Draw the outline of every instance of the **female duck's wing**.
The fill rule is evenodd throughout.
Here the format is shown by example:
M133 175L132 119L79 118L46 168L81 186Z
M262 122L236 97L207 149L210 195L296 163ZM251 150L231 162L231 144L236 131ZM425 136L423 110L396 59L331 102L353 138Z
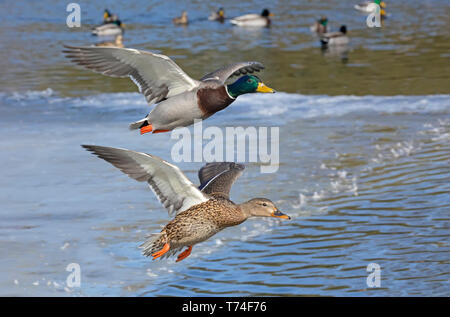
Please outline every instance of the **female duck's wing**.
M209 198L192 184L182 172L179 168L155 156L149 154L123 149L90 145L82 145L84 148L110 163L132 178L138 181L146 181L161 203L168 211L170 216L174 216L179 213L193 206L209 200Z
M265 68L262 64L258 62L240 62L238 63L232 64L221 68L202 77L201 81L213 80L217 80L223 83L230 77L233 76L246 75L244 74L258 72Z
M166 98L191 90L199 85L199 82L191 78L172 60L166 56L145 51L127 48L99 47L81 47L65 46L64 54L75 63L98 73L113 77L130 77L135 84L139 87L139 91L145 96L149 105L156 103Z
M198 174L201 184L199 188L203 193L214 196L215 195L220 195L229 198L230 191L233 184L242 174L245 167L243 165L231 162L212 162L214 163L209 163L204 166L199 170Z

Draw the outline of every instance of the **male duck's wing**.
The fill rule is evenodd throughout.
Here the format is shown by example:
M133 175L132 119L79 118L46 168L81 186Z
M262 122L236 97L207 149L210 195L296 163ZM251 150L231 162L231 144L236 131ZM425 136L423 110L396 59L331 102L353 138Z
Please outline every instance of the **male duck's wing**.
M221 68L202 77L200 81L214 80L218 80L223 83L230 77L233 76L246 75L244 74L258 72L265 68L262 64L258 62L240 62L238 63L232 64Z
M329 32L322 34L322 37L326 38L330 39L328 38L333 38L340 37L344 36L344 33L338 31L336 32Z
M94 27L93 30L98 31L105 31L109 29L113 29L120 28L120 26L115 23L107 23L105 24L104 24Z
M259 14L252 13L254 14L247 14L232 18L231 21L231 23L240 22L244 22L253 20L257 19L261 19L263 17Z
M113 77L130 77L135 84L139 87L139 91L145 96L147 101L150 105L158 102L164 99L190 90L198 86L199 82L191 78L172 60L167 56L140 50L127 48L101 47L77 47L65 45L66 50L63 51L67 57L77 64L101 74Z
M174 216L179 213L193 206L209 200L209 198L191 183L179 168L155 156L149 154L123 149L90 145L82 145L84 148L110 163L135 180L148 182L151 188L161 203L168 211L170 216Z
M214 196L215 195L219 195L224 196L228 198L230 193L231 187L238 177L242 175L244 169L244 165L231 162L212 162L214 163L209 163L204 166L199 170L198 174L201 184L199 188L203 193Z

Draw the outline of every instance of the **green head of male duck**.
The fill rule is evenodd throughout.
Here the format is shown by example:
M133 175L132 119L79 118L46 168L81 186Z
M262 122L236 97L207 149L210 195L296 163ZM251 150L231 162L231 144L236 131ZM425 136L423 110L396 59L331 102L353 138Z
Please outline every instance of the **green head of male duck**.
M265 18L269 17L274 16L273 12L272 14L268 9L263 9L262 13L261 14L262 17L267 17Z
M322 17L319 21L320 24L324 26L326 26L328 22L328 19L326 17Z
M378 5L382 8L386 8L386 3L384 1L380 0L374 0L374 3Z
M275 90L265 85L257 76L253 75L246 75L241 77L233 83L227 86L227 90L230 96L234 98L247 93L253 93L257 92L266 93L275 93Z
M120 27L125 27L125 23L124 25L120 20L115 20L111 22L111 23L115 24Z

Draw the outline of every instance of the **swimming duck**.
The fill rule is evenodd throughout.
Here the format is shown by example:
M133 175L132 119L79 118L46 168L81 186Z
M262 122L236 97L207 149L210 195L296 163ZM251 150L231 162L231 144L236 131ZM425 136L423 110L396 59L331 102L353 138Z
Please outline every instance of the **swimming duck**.
M177 17L172 20L174 24L181 25L187 25L189 21L188 20L188 15L186 11L183 11L181 17Z
M176 261L181 261L190 255L194 245L208 239L225 228L237 225L252 217L274 217L284 219L290 219L290 217L280 211L273 202L265 198L255 198L240 204L236 204L230 200L229 194L232 185L243 172L244 165L226 162L217 163L209 163L200 169L199 174L201 184L198 189L183 173L179 168L153 155L124 149L90 145L81 145L87 150L110 163L135 180L142 182L147 182L159 200L168 211L170 216L175 216L157 235L150 238L141 245L144 256L152 256L153 260L174 255L186 247L186 250L179 254Z
M94 35L101 36L113 36L118 35L123 33L123 28L124 26L120 20L115 20L115 21L95 27L92 31L93 36Z
M264 9L261 14L248 14L237 17L230 20L231 23L238 26L260 27L263 27L271 25L271 21L270 17L274 15L267 10L269 9Z
M223 23L225 19L224 10L223 8L218 8L220 9L216 12L212 12L208 19L212 21L220 21L218 22Z
M123 42L123 36L120 34L116 36L113 42L111 41L107 41L99 43L96 43L95 46L104 47L117 47L122 48L124 47Z
M314 23L310 28L311 32L319 34L322 34L327 32L327 25L328 21L327 17L322 17Z
M72 61L95 72L114 77L130 77L145 97L149 105L158 103L146 117L130 125L130 129L140 129L141 134L151 132L156 133L169 131L178 127L189 126L197 119L205 119L228 106L235 101L237 97L243 94L256 92L269 93L276 92L267 86L258 77L248 74L259 71L264 68L262 64L257 62L241 62L226 66L204 76L199 81L191 78L172 60L167 56L130 48L96 47L79 47L65 46L67 50L63 51ZM244 75L231 84L225 83L229 77Z
M349 39L347 35L347 29L345 25L341 25L339 32L332 32L326 33L321 35L321 41L322 45L328 46L337 45L346 45L349 43Z

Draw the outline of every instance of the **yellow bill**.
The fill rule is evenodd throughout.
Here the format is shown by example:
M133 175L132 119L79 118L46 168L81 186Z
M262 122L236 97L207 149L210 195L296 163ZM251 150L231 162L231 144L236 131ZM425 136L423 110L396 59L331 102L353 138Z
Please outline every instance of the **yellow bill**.
M275 90L265 85L264 83L260 82L258 85L256 92L257 90L257 92L266 93L275 93Z

